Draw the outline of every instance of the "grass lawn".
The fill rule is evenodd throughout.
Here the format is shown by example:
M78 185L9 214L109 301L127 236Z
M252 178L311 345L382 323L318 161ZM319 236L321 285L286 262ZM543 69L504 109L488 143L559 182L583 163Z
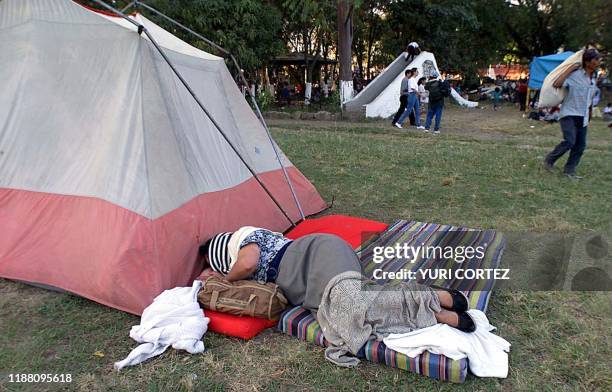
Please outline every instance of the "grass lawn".
M205 335L206 355L190 355L170 350L156 359L118 373L112 370L112 363L125 357L136 344L127 336L131 326L138 323L138 318L74 296L59 294L0 279L0 390L136 390L147 391L184 390L384 390L413 389L452 390L612 390L611 334L612 295L608 292L514 292L498 290L493 293L488 313L499 334L512 343L509 378L502 380L470 377L461 385L443 383L403 371L364 362L355 369L338 368L323 359L323 349L270 330L247 342L210 333ZM575 182L556 173L547 173L540 167L543 157L560 139L559 124L547 125L523 119L518 111L508 106L494 113L490 108L469 110L449 107L443 117L443 134L436 136L392 128L386 122L368 121L357 123L271 121L274 137L292 161L310 178L326 200L335 199L334 208L326 213L349 214L388 222L402 218L508 231L595 231L611 239L612 130L599 120L589 127L588 146L578 171L587 177ZM8 384L7 373L72 373L72 384L26 385Z

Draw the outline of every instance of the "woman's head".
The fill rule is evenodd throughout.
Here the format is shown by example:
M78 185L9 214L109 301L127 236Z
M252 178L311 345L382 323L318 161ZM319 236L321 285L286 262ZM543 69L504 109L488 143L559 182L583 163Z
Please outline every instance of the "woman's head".
M234 233L228 232L220 233L214 236L209 240L199 247L199 253L204 259L207 264L212 268L212 270L226 275L230 269L230 258L228 248L230 236Z
M426 80L426 78L425 77L421 77L420 79L419 77L417 84L418 82L418 86L419 85L423 84Z

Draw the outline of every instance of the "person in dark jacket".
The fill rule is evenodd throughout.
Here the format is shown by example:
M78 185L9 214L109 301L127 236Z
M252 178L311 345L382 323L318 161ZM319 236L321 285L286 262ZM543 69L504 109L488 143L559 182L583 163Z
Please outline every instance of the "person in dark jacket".
M439 75L436 71L433 71L428 82L426 83L425 88L429 93L429 105L426 117L425 132L429 132L432 121L435 115L435 124L433 133L437 135L440 133L439 128L440 130L441 119L444 106L445 89L446 87L443 81L439 80L438 81Z

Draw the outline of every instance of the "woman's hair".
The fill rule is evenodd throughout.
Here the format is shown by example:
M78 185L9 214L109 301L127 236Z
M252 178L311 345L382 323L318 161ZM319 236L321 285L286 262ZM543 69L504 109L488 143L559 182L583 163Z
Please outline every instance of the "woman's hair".
M426 80L426 78L425 77L421 77L418 81L417 84L419 85L425 82Z
M599 53L596 49L592 48L585 50L582 56L582 67L584 68L588 62L589 62L594 59L599 58L600 58L600 54Z
M208 250L209 250L212 239L212 238L208 240L203 244L199 247L199 255L203 257L207 257L208 255Z

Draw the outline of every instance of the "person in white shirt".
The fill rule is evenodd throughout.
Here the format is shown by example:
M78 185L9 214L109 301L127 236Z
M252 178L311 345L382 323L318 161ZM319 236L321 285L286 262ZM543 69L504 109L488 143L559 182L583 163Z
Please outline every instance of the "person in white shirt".
M427 108L429 101L429 93L430 92L425 89L426 78L425 77L421 77L418 81L417 83L418 87L418 92L420 107L420 111L421 113L425 113L427 112Z
M606 107L603 110L603 116L604 120L608 120L612 119L612 103L608 103Z
M406 109L399 119L394 125L398 128L403 128L402 125L405 120L410 114L413 110L414 112L417 128L418 129L425 129L421 126L420 117L420 108L418 94L418 84L417 80L418 72L417 68L412 68L413 73L412 76L409 80L408 85L409 92L408 97L408 104Z

